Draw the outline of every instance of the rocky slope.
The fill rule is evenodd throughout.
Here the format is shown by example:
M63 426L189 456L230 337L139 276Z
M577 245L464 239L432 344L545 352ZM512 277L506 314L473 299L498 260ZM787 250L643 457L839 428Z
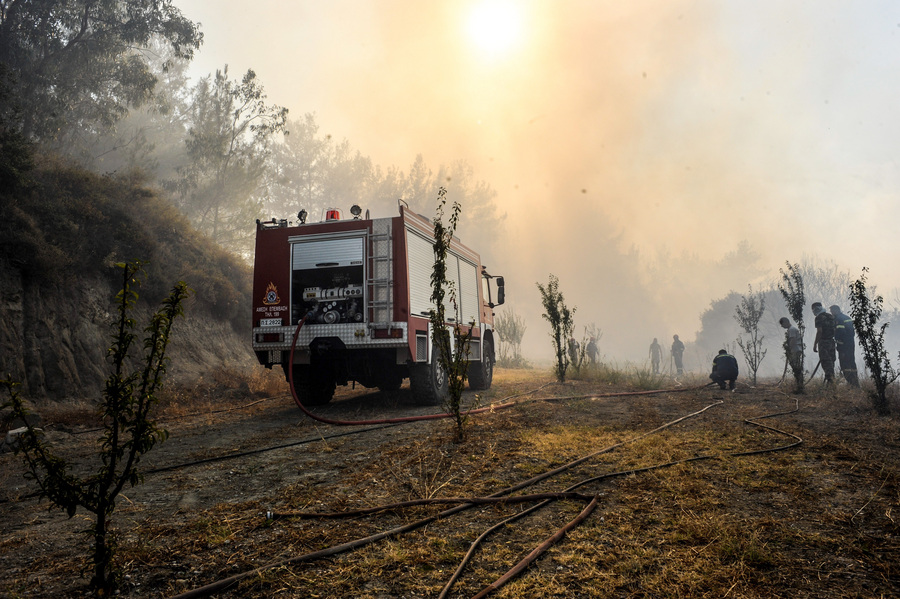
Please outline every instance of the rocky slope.
M38 170L35 183L28 191L0 198L4 221L0 226L0 375L21 382L23 396L56 400L99 397L108 371L106 352L111 343L111 326L116 315L112 302L120 286L113 263L139 256L151 262L144 277L135 318L140 339L148 316L173 282L184 279L196 293L185 305L186 317L177 321L170 347L169 381L189 383L210 370L224 367L244 369L253 367L255 360L249 347L249 300L250 274L248 268L203 239L154 192L132 181L114 180L71 169L55 167ZM138 358L143 345L138 341L132 354Z

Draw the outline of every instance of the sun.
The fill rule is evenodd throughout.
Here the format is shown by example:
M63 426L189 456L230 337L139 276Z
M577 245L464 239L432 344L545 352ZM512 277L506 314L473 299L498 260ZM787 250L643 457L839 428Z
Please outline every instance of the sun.
M520 43L522 35L522 21L521 6L512 0L482 0L472 9L467 22L467 33L470 40L481 54L494 58L503 56L511 52Z

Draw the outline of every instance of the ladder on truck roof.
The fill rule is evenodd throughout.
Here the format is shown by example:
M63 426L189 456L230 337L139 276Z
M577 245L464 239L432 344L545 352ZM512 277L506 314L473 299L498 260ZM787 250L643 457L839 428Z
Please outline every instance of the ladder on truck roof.
M370 263L368 284L370 288L368 311L369 322L377 328L381 326L387 327L392 320L392 291L393 287L392 270L392 251L391 218L372 220L372 231L369 236L369 253Z

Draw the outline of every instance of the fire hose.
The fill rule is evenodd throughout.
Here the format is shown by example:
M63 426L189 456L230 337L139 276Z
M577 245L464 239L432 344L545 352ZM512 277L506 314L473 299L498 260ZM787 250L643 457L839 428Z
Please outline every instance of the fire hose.
M818 369L821 364L821 358L812 372L809 377L803 384L809 384L814 377ZM785 362L784 370L781 378L777 386L779 386L784 382L789 364L789 361L786 357Z
M296 328L293 335L289 357L288 368L288 380L292 397L297 405L306 415L314 420L328 424L345 426L354 425L391 424L421 421L454 417L452 413L444 413L405 417L370 420L360 420L352 421L331 419L314 414L304 406L296 392L293 373L293 360L299 333L309 315L308 314L301 319ZM513 403L499 405L467 410L464 415L469 415L502 409L516 404Z
M469 501L470 498L459 498L463 502L441 512L401 526L320 550L271 563L221 579L207 585L178 594L169 599L199 599L208 597L232 588L240 582L268 570L314 561L356 549L384 539L394 537L463 511L488 501ZM698 415L715 406L722 404L721 400L699 410L666 423L652 430L632 438L595 451L549 471L544 472L524 481L496 492L484 499L505 498L511 494L570 469L596 456L609 452L626 444L635 442ZM270 512L266 514L267 519L275 519L294 516L304 516L300 514L275 514Z
M367 420L337 420L314 414L302 402L296 392L293 373L293 367L294 355L300 330L305 323L309 315L305 315L299 322L294 332L292 340L287 368L288 380L292 397L302 412L312 419L326 424L347 426L405 423L448 418L452 418L456 416L449 412L416 416ZM623 392L564 397L532 398L527 401L550 401L564 399L578 399L625 396L646 395L694 390L708 386L708 384L700 387ZM518 405L521 401L500 403L478 408L472 408L463 412L464 416L496 411Z

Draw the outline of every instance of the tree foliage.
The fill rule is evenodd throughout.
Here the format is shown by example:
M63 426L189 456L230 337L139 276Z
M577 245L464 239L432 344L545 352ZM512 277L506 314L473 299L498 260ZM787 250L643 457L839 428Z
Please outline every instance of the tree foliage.
M11 195L25 186L28 180L28 174L34 165L32 150L32 145L24 136L19 129L18 124L21 118L21 108L14 105L15 90L13 84L14 76L10 71L8 66L0 62L0 195ZM1 108L11 106L6 111Z
M463 159L432 169L421 154L417 155L406 172L394 166L382 168L353 148L347 140L337 141L330 135L321 133L314 114L308 113L298 120L291 120L286 127L290 134L283 142L272 147L272 166L267 175L267 196L263 209L270 215L282 218L294 215L303 207L315 220L328 208L349 206L355 203L376 213L396 210L396 202L400 198L413 210L421 214L430 213L435 193L441 188L467 209L460 217L459 227L467 232L467 236L480 239L482 254L489 254L498 227L505 217L499 213L495 202L496 191L484 181L477 179L474 169Z
M185 282L177 283L145 329L144 352L141 369L130 373L127 369L128 356L137 337L133 330L136 324L130 315L138 298L135 288L141 268L140 262L118 264L123 274L122 290L116 295L117 318L113 330L113 343L108 352L113 370L107 380L98 415L104 427L99 441L98 456L101 464L95 474L82 479L71 473L72 467L66 460L56 455L37 430L29 423L19 446L28 471L28 477L36 481L42 494L71 518L80 507L93 514L94 522L89 531L93 539L93 574L91 586L97 596L108 596L115 591L116 578L112 563L116 543L111 537L110 524L117 497L126 485L134 486L142 482L142 474L138 468L142 455L167 438L167 432L152 421L152 414L167 366L166 352L174 320L183 313L182 303L188 294ZM8 380L0 382L10 393L10 401L14 415L28 423L28 410L15 389L17 384Z
M78 138L110 127L127 113L129 107L138 106L148 99L156 81L149 69L143 50L154 37L164 40L179 57L190 58L203 41L198 25L185 18L172 0L0 0L0 62L15 74L14 97L19 107L26 107L19 129L25 136L63 147L75 146ZM8 104L0 108L4 113L16 107Z
M290 133L282 143L273 145L271 167L269 174L268 193L265 208L276 215L295 215L301 207L317 218L328 207L345 207L355 204L370 206L377 197L373 192L373 182L376 175L371 160L352 148L347 140L337 142L329 135L319 136L319 127L313 114L307 112L301 120L288 121L286 128ZM393 204L403 194L393 190L380 198Z
M567 343L572 334L574 327L573 319L576 308L569 309L565 304L564 297L559 288L558 278L550 273L546 287L539 282L536 283L541 295L544 312L541 316L550 323L551 329L550 335L556 358L556 365L555 370L558 381L564 382L569 362L567 351Z
M872 395L876 412L880 415L887 415L889 411L886 393L889 385L897 379L900 374L894 367L885 346L884 337L889 323L885 322L879 325L883 310L883 298L880 294L870 298L870 293L866 286L868 268L863 268L860 277L850 285L851 316L853 319L856 337L863 352L865 363L876 389Z
M134 107L110 129L98 132L91 141L86 139L81 154L75 157L87 167L104 173L119 172L126 170L141 170L161 181L174 179L177 174L177 168L185 163L186 150L184 142L189 127L191 88L188 72L189 60L178 57L172 49L154 37L145 53L149 70L157 80L149 99L138 107Z
M746 361L751 372L752 384L756 385L759 367L766 354L766 350L762 348L764 336L760 332L760 322L765 311L765 295L761 292L753 292L752 287L748 287L748 295L742 296L740 304L735 309L735 319L748 338L739 335L737 342L743 353Z
M86 167L107 172L150 171L175 197L174 202L193 223L225 248L245 254L249 249L253 222L265 209L284 219L304 207L314 219L326 207L346 207L355 202L377 214L395 210L398 198L420 213L427 214L434 194L441 185L467 209L460 222L470 236L482 239L482 254L487 255L502 217L495 204L496 191L475 177L473 168L461 160L432 169L419 154L406 172L396 167L381 168L346 142L321 134L312 114L287 126L286 109L265 103L262 85L251 70L239 80L230 79L226 68L192 86L185 75L188 62L203 41L198 25L185 18L172 0L0 0L0 140L4 156L0 183L18 184L30 165L27 141L36 140L79 161ZM276 132L295 132L276 144Z
M248 70L239 81L230 78L227 67L200 81L193 91L189 130L185 141L187 162L179 171L180 178L169 186L177 191L181 208L198 228L224 247L238 251L247 249L253 229L250 225L259 216L264 192L261 187L269 161L271 143L275 134L284 131L287 117L287 108L266 104L264 89L252 70Z

